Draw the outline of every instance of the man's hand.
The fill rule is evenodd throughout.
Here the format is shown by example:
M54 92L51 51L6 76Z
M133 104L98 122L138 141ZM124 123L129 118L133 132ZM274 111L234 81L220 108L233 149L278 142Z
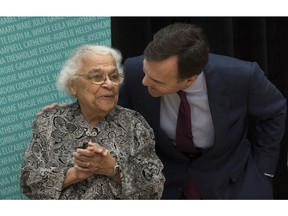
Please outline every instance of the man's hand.
M51 109L53 109L57 107L61 106L61 105L57 103L52 103L54 104L47 105L43 107L41 112L36 113L36 116L40 115L43 111L47 111Z

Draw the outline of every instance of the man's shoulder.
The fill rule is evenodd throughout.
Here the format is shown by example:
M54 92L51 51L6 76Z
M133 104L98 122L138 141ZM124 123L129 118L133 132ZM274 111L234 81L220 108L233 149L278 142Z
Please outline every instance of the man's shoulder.
M221 55L217 54L209 54L209 60L207 65L204 71L206 74L210 71L218 71L219 73L224 72L228 72L226 71L233 72L234 74L238 74L235 72L243 73L243 71L247 73L248 73L255 64L257 62L253 62L244 60L230 56Z
M144 57L142 54L141 56L137 56L129 58L127 58L124 62L124 70L126 74L133 74L133 76L136 75L141 74L142 76L143 72L143 63ZM127 82L127 79L126 80Z
M142 55L138 55L140 56L129 57L124 61L124 65L131 64L135 64L139 63L137 64L142 64L144 59L144 56Z
M224 63L226 64L230 62L234 63L243 64L251 63L252 62L248 61L234 57L233 56L223 55L219 54L209 53L209 61L210 65L212 63L217 63L219 64Z

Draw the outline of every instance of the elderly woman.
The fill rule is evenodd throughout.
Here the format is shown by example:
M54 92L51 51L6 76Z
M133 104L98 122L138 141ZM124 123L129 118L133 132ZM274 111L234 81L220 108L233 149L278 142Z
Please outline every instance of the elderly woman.
M75 103L58 107L44 112L36 118L33 124L33 137L24 155L24 162L21 172L21 192L31 199L159 199L162 194L165 179L162 173L163 165L155 153L154 133L143 117L135 111L126 109L117 105L119 86L123 80L121 63L122 55L116 50L108 47L93 45L84 45L78 49L74 55L67 61L60 73L57 83L58 89L68 93L77 99Z

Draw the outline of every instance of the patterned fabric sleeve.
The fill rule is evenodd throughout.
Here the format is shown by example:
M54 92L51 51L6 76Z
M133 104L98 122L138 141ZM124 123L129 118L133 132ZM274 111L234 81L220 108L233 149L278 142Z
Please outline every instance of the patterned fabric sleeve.
M21 170L21 175L20 181L22 193L28 197L32 199L58 199L61 193L63 183L65 174L67 170L67 167L62 169L60 168L53 167L53 164L49 164L49 149L48 138L51 133L51 122L42 116L37 117L37 118L33 123L33 128L32 139L27 149L24 154L24 164Z
M154 134L152 129L145 120L139 113L135 113L131 121L129 121L130 129L132 131L131 138L131 143L124 144L130 146L130 151L128 155L124 155L119 151L117 160L120 165L122 169L121 176L122 192L119 199L160 199L162 195L165 179L162 173L163 168L163 164L156 155L155 150L155 143Z

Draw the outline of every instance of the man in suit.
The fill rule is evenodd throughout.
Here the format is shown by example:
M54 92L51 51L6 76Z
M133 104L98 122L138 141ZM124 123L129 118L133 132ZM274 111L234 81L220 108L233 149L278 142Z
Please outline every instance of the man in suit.
M281 139L284 133L286 113L286 100L272 83L265 76L263 72L257 64L229 57L209 53L205 37L201 29L195 25L176 23L162 29L155 34L153 41L149 43L144 52L144 56L129 58L124 63L125 80L120 90L119 105L139 111L143 115L154 130L156 142L156 151L164 165L164 173L166 180L162 199L188 199L192 198L209 199L273 199L271 182L277 165ZM178 149L176 142L176 130L178 110L180 99L176 93L180 90L185 91L191 111L192 136L190 142L201 152L195 156L190 156ZM255 133L252 139L247 140L248 125L250 116L256 119ZM185 193L192 184L195 196L189 196Z

